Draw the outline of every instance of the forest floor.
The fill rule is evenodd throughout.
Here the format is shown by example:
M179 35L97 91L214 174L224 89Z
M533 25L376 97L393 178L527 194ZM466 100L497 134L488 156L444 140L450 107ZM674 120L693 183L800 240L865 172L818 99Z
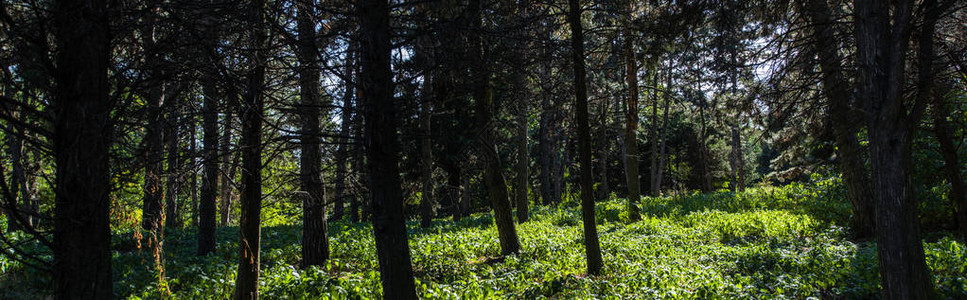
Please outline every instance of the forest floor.
M573 199L556 207L538 206L532 209L531 221L517 226L523 249L519 254L500 257L496 233L490 213L475 214L456 223L446 219L437 219L429 229L420 229L415 221L408 224L418 292L424 299L486 298L631 299L836 298L876 298L879 288L875 243L849 241L848 221L849 209L840 187L830 182L754 188L739 194L724 192L700 195L642 199L642 220L629 223L624 215L625 200L613 199L597 203L597 218L605 264L601 276L586 276L580 212ZM300 226L263 227L261 294L265 299L362 299L378 298L381 292L371 229L368 224L337 222L329 227L332 258L328 266L300 269ZM196 240L195 230L169 231L165 241L165 270L162 278L156 270L152 251L139 247L132 231L116 232L113 240L115 291L120 298L150 298L209 299L230 298L236 273L237 227L219 228L216 253L203 257L195 256ZM945 298L967 298L967 247L946 231L927 231L923 245L938 291ZM0 298L33 298L44 294L51 281L39 271L23 270L14 262L0 259Z

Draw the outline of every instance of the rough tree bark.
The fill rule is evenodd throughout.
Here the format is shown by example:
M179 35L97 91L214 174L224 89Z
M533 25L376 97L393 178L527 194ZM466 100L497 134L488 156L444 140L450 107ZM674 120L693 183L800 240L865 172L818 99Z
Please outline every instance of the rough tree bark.
M590 129L589 123L585 65L584 58L584 40L581 16L582 8L579 0L569 0L568 21L571 30L572 62L574 70L574 81L576 97L575 110L575 120L577 124L578 134L582 215L584 231L584 239L588 271L589 275L599 275L603 264L595 219L591 156Z
M321 111L319 53L316 43L316 29L314 1L296 1L297 11L297 28L298 32L297 53L299 63L300 107L301 128L300 183L303 194L302 266L323 266L329 257L329 250L325 206L325 193L322 177L322 158L320 120Z
M53 249L54 261L52 268L55 299L113 299L112 284L109 217L111 181L109 155L113 134L110 100L108 94L108 69L110 49L108 10L106 0L77 1L71 0L60 0L53 3L54 34L58 48L54 95L50 109L53 121L52 148L56 164Z
M827 99L827 109L831 117L837 150L838 160L853 211L853 230L856 238L865 239L873 236L873 193L868 172L862 158L862 148L857 138L859 128L852 118L857 112L852 105L851 87L844 77L842 63L835 31L830 15L830 11L826 0L807 0L805 10L813 26L814 44L821 64L823 93Z
M247 76L247 89L241 104L242 138L240 144L242 155L242 172L241 177L242 191L240 200L241 208L239 227L240 236L239 249L239 262L234 295L234 299L258 299L260 254L260 222L262 187L261 171L262 167L262 138L261 133L263 116L266 60L264 49L267 40L265 18L266 4L264 0L252 0L247 8L250 25L247 61L249 68Z
M932 299L936 297L929 271L926 265L917 215L917 205L912 185L911 162L911 148L915 125L919 121L918 108L922 103L916 103L912 113L908 113L901 89L904 77L905 54L910 36L913 1L905 0L896 1L854 0L854 21L857 46L859 96L864 100L869 126L869 138L873 179L875 222L881 276L882 294L883 299Z
M399 158L392 75L390 64L390 29L389 6L386 0L359 0L356 6L356 11L359 22L360 69L359 78L360 99L365 117L365 140L371 189L373 217L373 227L384 297L400 299L417 299L403 212L403 198L398 164Z

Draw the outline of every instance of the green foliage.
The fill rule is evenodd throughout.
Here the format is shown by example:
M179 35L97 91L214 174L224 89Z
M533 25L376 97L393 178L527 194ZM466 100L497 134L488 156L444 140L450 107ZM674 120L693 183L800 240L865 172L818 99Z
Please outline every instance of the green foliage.
M575 205L533 207L531 220L517 227L524 249L520 254L500 257L496 231L489 213L475 214L456 223L441 219L422 230L415 221L408 224L413 263L419 295L424 299L487 298L533 299L538 298L577 299L660 299L863 298L876 297L880 288L875 244L849 241L849 207L837 178L819 178L808 184L755 188L740 194L726 192L658 198L642 198L642 220L631 223L626 218L623 198L599 202L596 208L605 266L601 277L586 277L580 211ZM300 225L282 225L263 228L261 294L266 298L302 299L307 298L360 299L379 298L381 291L374 243L369 225L338 222L329 226L333 257L327 266L300 269ZM219 228L216 253L203 257L195 256L195 230L169 231L165 243L166 274L160 281L150 250L141 249L133 231L115 231L113 239L115 291L120 298L139 299L175 298L186 299L228 298L232 292L237 263L237 227ZM940 295L949 298L967 297L967 262L964 243L941 231L923 244ZM42 295L50 283L49 277L5 259L0 260L5 275L0 278L0 298L28 298Z

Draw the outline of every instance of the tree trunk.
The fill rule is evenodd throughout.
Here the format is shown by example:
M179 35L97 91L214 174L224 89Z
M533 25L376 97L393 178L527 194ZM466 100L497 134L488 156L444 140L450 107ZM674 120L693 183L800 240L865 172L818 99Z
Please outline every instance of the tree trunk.
M56 165L53 249L54 261L52 268L54 297L58 299L113 299L109 221L111 178L109 152L114 134L108 83L108 69L110 50L108 10L105 0L73 1L59 0L53 4L54 33L57 43L57 64L54 95L50 108L53 121L52 148Z
M517 207L517 218L519 223L523 223L528 221L529 214L528 210L529 174L529 164L528 129L528 109L527 102L529 98L526 84L521 84L519 91L524 95L518 100L518 110L517 121L518 125L517 158L517 172L516 176L517 186L515 198ZM524 83L523 75L518 82Z
M527 110L528 112L527 102L530 98L530 94L528 90L525 77L520 74L517 81L518 84L517 89L520 94L520 98L517 101L517 176L516 174L517 186L516 193L514 197L517 208L517 222L522 223L526 222L529 217L527 195L530 188L530 152L527 146L527 123ZM523 50L521 56L528 51Z
M463 216L469 216L471 212L470 210L472 201L471 197L472 193L471 184L471 174L469 169L464 169L461 175L462 181L460 189L461 194L459 200L460 210Z
M625 39L623 47L625 59L626 73L626 84L628 89L629 95L625 104L625 148L624 160L625 164L625 171L628 191L627 202L627 207L630 220L636 220L640 218L637 204L641 196L639 174L638 168L639 164L637 129L639 121L638 114L638 68L633 45L633 36L630 26L630 21L631 7L629 7L625 17L629 19L625 21L625 25L623 31L623 35Z
M873 180L875 219L883 299L932 299L936 298L930 274L925 262L917 215L917 204L912 186L911 165L911 145L915 127L911 122L919 122L919 116L908 114L904 106L901 90L904 74L905 55L913 1L900 1L892 2L869 0L854 0L858 64L859 68L859 96L863 98L869 124L869 135Z
M569 0L568 22L571 29L572 58L574 70L574 81L576 97L575 110L575 120L577 124L578 133L582 214L588 271L588 275L599 275L603 264L595 220L595 206L593 194L593 186L591 156L590 130L588 112L588 105L586 85L586 76L584 57L584 40L581 19L582 8L579 0Z
M24 143L21 137L22 131L17 130L15 125L8 121L5 134L12 167L11 181L9 185L9 193L13 198L8 208L3 211L6 215L7 221L7 231L12 232L20 230L22 225L27 226L33 226L32 219L35 217L29 208L29 193L27 187L27 182L26 173L24 167L23 149ZM20 116L11 111L11 117L16 119ZM18 215L23 216L22 220L26 223L18 221ZM2 205L7 206L8 202Z
M303 194L302 266L323 266L329 257L329 249L325 205L325 194L322 176L322 158L320 120L321 112L319 54L316 42L316 23L313 17L315 13L313 2L297 1L297 13L299 76L301 106L299 110L302 124L301 132L300 183Z
M161 110L163 94L163 84L154 78L145 99L147 103L146 112L147 125L145 129L144 141L146 158L145 163L143 203L142 210L142 229L152 234L157 234L156 229L162 226L164 218L162 211L163 207L162 199L163 193L161 177L163 168L163 134L164 120ZM152 51L153 43L148 42L152 38L145 38L145 51ZM143 35L153 35L153 33L142 32Z
M650 194L653 196L658 196L660 192L660 187L655 184L657 184L658 170L660 168L658 163L659 155L659 129L660 125L659 121L659 101L657 88L650 93L652 100L652 111L651 124L649 132L650 158L650 176L649 180ZM649 62L649 68L652 72L651 77L651 82L653 87L658 87L659 71L658 62L651 61L653 62Z
M601 100L600 109L598 136L592 140L597 144L597 160L600 164L598 167L598 175L600 179L600 183L597 190L596 198L599 200L607 200L610 193L610 187L608 175L609 161L611 134L611 117L610 113L611 109L608 100Z
M434 46L435 42L431 36L420 36L415 43L414 50L417 62L424 73L419 102L419 126L418 130L419 134L418 148L419 154L419 168L421 184L421 197L419 205L420 223L421 228L429 228L435 215L436 200L434 193L434 184L433 173L434 165L432 149L432 138L431 121L434 98L441 96L436 94L436 89L434 80L436 76ZM430 9L425 5L420 5L416 8L418 13L425 14ZM418 26L426 28L430 27L425 22L420 22Z
M266 60L264 49L267 40L265 15L266 5L265 0L252 0L248 13L252 22L249 37L247 87L241 106L242 138L240 146L242 153L242 171L241 178L242 190L240 202L241 208L239 225L240 239L239 265L235 285L234 299L258 299L259 283L260 247L262 181L261 177L262 163L262 138L261 133L263 116Z
M550 60L542 60L539 69L541 81L541 111L539 123L539 152L541 195L542 200L545 205L551 205L561 202L560 185L560 180L556 174L559 169L557 135L558 128L556 120L556 113L557 107L553 98L551 78L552 68ZM550 32L545 31L541 34L548 39L551 36ZM545 46L543 55L545 57L550 55L549 50Z
M501 246L501 253L505 255L519 252L521 248L513 218L511 205L503 172L501 158L492 139L495 128L493 112L494 108L493 93L490 83L490 72L485 64L483 53L484 45L480 36L482 7L479 0L471 0L468 9L468 13L471 24L471 32L469 37L473 79L473 95L475 102L476 116L478 153L482 156L484 163L484 180L494 213L494 217Z
M355 138L358 142L353 144L352 151L352 168L355 174L354 195L350 202L350 207L351 221L354 223L366 220L369 220L366 206L370 199L364 186L361 184L362 178L368 178L368 173L367 169L364 165L365 153L363 128L365 123L364 117L362 114L362 104L361 100L362 94L358 87L359 81L359 71L357 68L357 88L356 105L357 113L354 114L352 120L352 128Z
M166 222L164 196L162 181L164 161L164 128L165 122L162 106L164 102L166 90L162 72L164 60L160 47L156 46L156 35L155 28L157 3L153 1L146 1L146 12L140 32L142 40L142 48L145 53L145 64L147 81L149 85L145 100L146 125L144 138L145 152L144 187L142 213L142 229L146 231L147 243L151 248L156 259L156 268L163 277L164 263L163 245L164 235L163 226Z
M463 190L461 178L461 168L455 166L447 170L448 176L447 189L448 193L448 197L450 200L452 218L454 222L459 222L462 216L461 207L461 197Z
M550 94L544 89L541 106L539 137L539 151L541 195L544 204L548 205L559 202L560 198L555 196L553 192L553 163L555 154L554 149L552 131L552 112L553 108L550 99Z
M172 99L166 99L166 105L168 113L166 120L168 121L165 127L165 138L167 141L167 177L165 199L166 216L165 223L165 228L176 228L181 226L181 218L179 212L179 207L177 203L181 180L180 176L181 162L179 143L179 125L178 108L176 104L178 95L172 94Z
M203 170L198 211L198 255L205 255L215 251L216 240L215 236L216 218L215 214L216 196L216 189L219 174L217 154L218 144L217 112L218 102L213 74L205 74L206 78L203 85L202 128L203 132L201 157L202 157Z
M188 184L192 217L190 226L195 227L199 226L199 204L196 172L188 172ZM188 148L188 160L189 164L188 169L195 170L197 165L197 157L198 153L196 147L196 134L197 130L196 119L193 113L188 116L189 145Z
M702 103L699 108L700 118L700 126L699 143L701 159L700 165L702 178L702 191L708 193L713 191L712 182L710 160L710 155L707 143L708 137L707 129L706 104L703 97Z
M360 37L359 41L361 70L359 74L361 101L365 115L365 135L371 191L373 216L373 227L384 297L400 299L417 299L406 230L403 212L404 206L400 180L397 129L393 91L394 86L390 64L390 29L389 6L386 0L359 0L356 5Z
M744 163L742 146L740 124L735 123L730 126L731 137L730 142L731 148L730 161L732 176L730 187L733 192L740 192L744 191ZM742 113L737 113L736 122L740 117Z
M868 172L862 158L862 148L857 138L859 128L852 118L857 112L850 104L854 102L851 95L850 83L846 81L843 74L842 59L839 54L839 49L830 17L830 11L826 0L810 0L805 2L805 10L813 25L814 43L819 57L822 74L822 88L827 100L827 109L831 118L837 149L838 160L853 211L853 230L856 238L863 239L873 236L873 197Z
M419 113L420 125L422 133L420 136L420 164L422 184L421 200L420 204L421 226L423 228L429 227L435 214L435 200L433 194L434 188L432 146L430 125L432 93L432 74L426 74L424 82L424 92Z
M514 74L518 98L517 103L517 133L518 137L516 146L517 158L517 165L515 202L517 207L517 219L519 223L527 222L529 218L529 207L528 199L530 178L530 157L528 143L529 138L528 129L529 102L531 96L526 75L522 69L515 69ZM516 52L516 64L522 68L526 68L529 44L525 41ZM519 20L525 20L529 15L530 0L521 0L518 15ZM522 42L529 39L528 26L522 26L515 32Z
M661 195L661 188L663 180L663 173L666 163L666 146L668 131L668 114L670 106L671 77L672 73L671 66L671 61L669 61L669 67L666 76L666 82L663 93L663 106L661 131L659 139L656 143L660 144L659 148L658 159L656 166L655 173L656 175L654 185L657 189L656 197Z
M609 146L610 137L607 131L602 133L603 137L601 140L598 158L600 163L599 169L601 181L600 183L598 199L607 200L611 192L608 175L609 165ZM606 123L604 126L608 126Z
M220 209L218 218L220 226L228 226L230 219L230 213L235 194L233 184L235 179L236 167L232 158L231 140L233 123L234 119L232 105L225 105L224 112L224 127L221 138L218 142L221 148L219 157L221 161L221 165L219 170L220 176ZM211 130L217 130L217 125Z
M355 84L351 81L354 72L355 58L355 51L349 51L345 63L345 92L342 98L343 103L341 114L340 135L342 135L336 154L336 177L334 206L331 221L337 221L342 219L345 211L345 201L348 195L346 190L347 174L347 160L349 157L349 144L351 140L347 137L352 134L350 126L353 113L353 103L352 97L354 93Z

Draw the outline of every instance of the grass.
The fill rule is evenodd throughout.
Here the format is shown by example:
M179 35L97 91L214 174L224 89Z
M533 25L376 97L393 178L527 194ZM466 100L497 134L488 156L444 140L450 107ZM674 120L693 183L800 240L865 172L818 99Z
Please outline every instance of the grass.
M586 276L580 216L576 203L564 203L557 207L534 207L530 222L518 226L523 252L500 258L497 237L490 214L476 214L457 223L437 219L429 229L420 229L415 222L409 223L411 253L419 293L423 299L485 298L624 299L843 298L869 298L878 296L879 284L875 244L849 241L849 208L835 182L823 181L807 185L795 184L780 188L764 187L737 194L725 192L703 195L641 199L642 219L634 223L625 220L623 199L613 199L597 203L598 224L605 264L601 276ZM381 291L370 225L338 222L329 226L332 257L328 266L299 269L300 226L278 226L263 228L261 294L267 299L331 298L336 299L379 298ZM195 256L195 231L169 231L165 244L166 276L159 279L150 250L139 249L133 232L117 232L113 240L115 291L120 298L143 299L171 298L192 299L230 298L236 269L237 227L219 228L216 253L203 257ZM939 293L946 298L967 298L967 258L964 244L945 232L932 232L924 243L928 265L932 270ZM6 271L0 281L0 298L37 298L45 293L50 280L43 273L19 268L15 262L0 260Z

